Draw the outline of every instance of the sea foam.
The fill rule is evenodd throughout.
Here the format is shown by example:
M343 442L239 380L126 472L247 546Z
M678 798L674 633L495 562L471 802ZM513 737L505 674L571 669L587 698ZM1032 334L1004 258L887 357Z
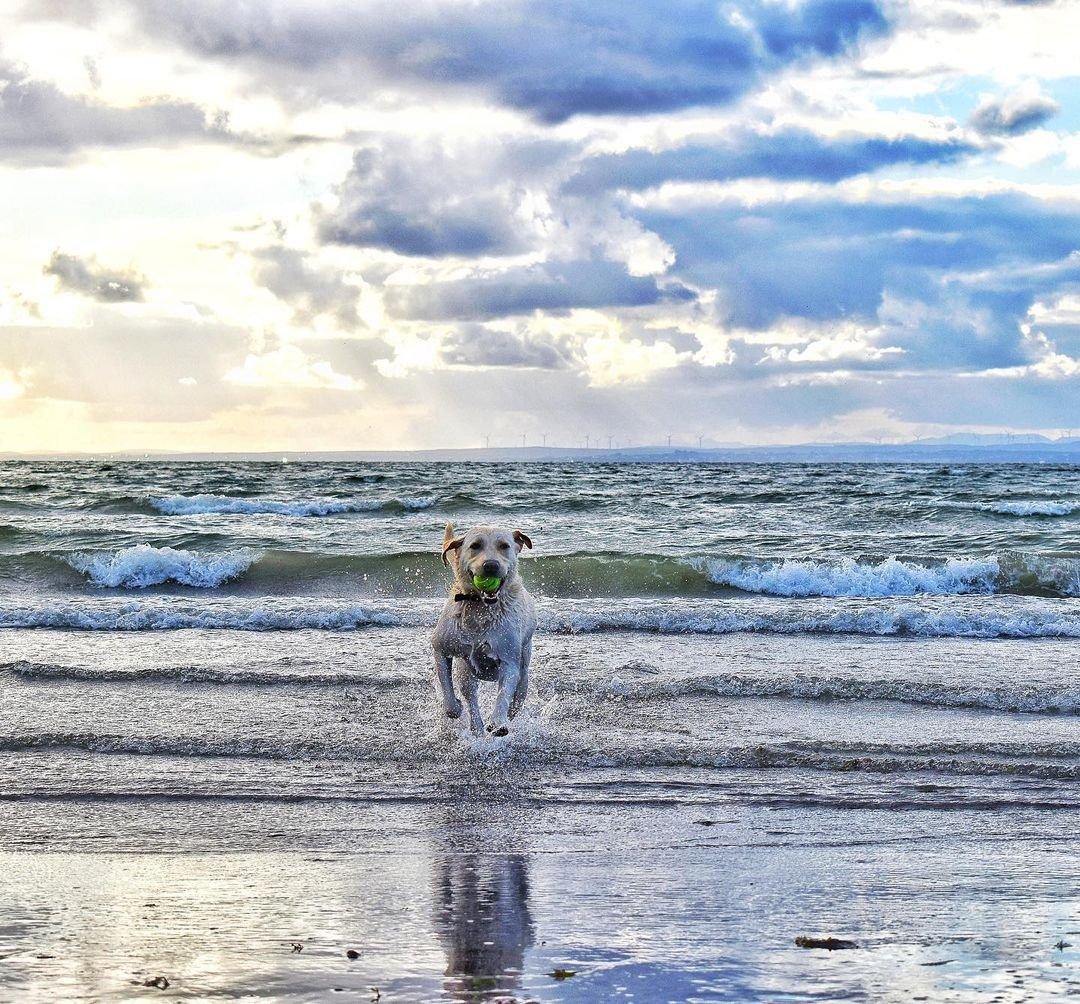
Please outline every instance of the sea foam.
M165 631L191 629L255 631L321 630L346 631L367 626L395 626L403 622L395 613L351 604L316 606L268 601L232 603L186 603L176 596L165 600L129 601L119 604L100 604L81 600L74 602L49 602L33 606L0 606L0 627L69 629L92 631ZM434 621L434 616L421 616L410 620L415 625Z
M1071 600L1013 597L999 598L981 597L964 606L930 597L857 601L808 599L796 605L773 599L682 601L674 604L663 600L539 600L539 630L544 633L570 634L625 631L658 634L842 634L882 636L998 638L1080 638L1080 605ZM207 597L175 596L102 602L92 597L31 603L0 602L0 629L41 627L109 631L176 630L189 628L252 631L309 630L349 631L369 627L431 628L438 616L439 600L388 599L362 603L302 597L264 597L257 599L226 594Z
M805 674L762 676L729 672L700 674L674 679L655 679L627 682L615 676L606 686L606 694L628 700L649 701L658 698L709 695L731 698L783 698L807 701L842 702L885 701L946 708L973 708L997 711L1071 715L1080 715L1080 687L1067 683L1059 685L1031 684L1019 681L1009 685L980 684L911 679L869 679L839 674ZM1074 747L1069 755L1076 755L1080 750Z
M65 556L66 563L87 576L95 586L114 588L141 588L172 582L193 587L214 588L243 574L258 558L258 552L247 549L218 553L196 552L168 547L159 548L143 544L112 552L84 552Z
M1004 515L1023 517L1028 516L1057 517L1069 515L1080 510L1080 502L1061 502L1045 500L1028 500L1024 501L1007 501L968 503L955 503L955 507Z
M852 558L829 561L788 559L767 563L714 559L705 561L704 569L711 582L749 592L788 597L858 597L905 596L919 593L934 594L993 593L1001 569L997 558L985 558L952 558L939 565L923 565L890 558L878 563L861 563Z

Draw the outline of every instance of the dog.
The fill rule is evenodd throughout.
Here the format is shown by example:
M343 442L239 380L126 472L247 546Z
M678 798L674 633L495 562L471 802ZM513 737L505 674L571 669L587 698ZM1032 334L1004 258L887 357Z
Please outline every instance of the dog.
M515 717L525 700L528 687L533 635L536 627L535 604L518 574L518 556L524 547L532 548L532 541L524 532L485 525L475 527L461 536L455 536L452 524L447 522L443 538L442 561L454 570L454 583L432 635L437 696L448 719L458 719L463 712L462 697L468 707L471 734L482 735L486 729L478 703L478 682L497 682L498 690L490 722L485 731L499 737L508 734L510 720ZM474 585L474 577L501 579L501 583L495 591L482 591Z

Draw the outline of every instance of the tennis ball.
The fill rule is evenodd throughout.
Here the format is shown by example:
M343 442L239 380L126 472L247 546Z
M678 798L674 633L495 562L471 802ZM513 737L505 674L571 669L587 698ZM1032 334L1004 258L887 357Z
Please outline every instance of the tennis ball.
M502 582L501 578L492 576L492 577L473 576L473 585L479 590L483 592L494 592L498 590Z

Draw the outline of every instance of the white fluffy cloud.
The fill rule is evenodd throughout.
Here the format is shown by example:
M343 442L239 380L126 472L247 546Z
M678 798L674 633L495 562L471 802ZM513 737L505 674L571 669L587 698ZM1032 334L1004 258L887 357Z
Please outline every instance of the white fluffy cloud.
M260 354L249 353L241 364L225 372L223 379L230 383L246 387L269 388L296 388L318 390L351 391L360 389L364 384L355 378L335 371L328 361L310 358L299 346L289 344Z

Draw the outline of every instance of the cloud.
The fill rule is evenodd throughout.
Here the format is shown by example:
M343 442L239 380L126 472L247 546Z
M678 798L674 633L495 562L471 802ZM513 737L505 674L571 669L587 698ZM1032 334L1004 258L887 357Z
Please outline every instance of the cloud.
M89 407L88 417L102 420L195 422L238 403L238 392L221 382L222 373L242 360L248 333L225 325L148 317L130 318L94 303L87 327L67 328L45 325L0 327L0 364L17 374L24 388L19 404L41 399L82 403ZM182 384L183 377L196 382Z
M542 333L531 334L519 331L506 331L475 325L461 325L444 340L440 355L445 363L456 366L507 367L553 370L569 368L580 363L580 355L568 338Z
M638 218L672 244L678 255L678 274L701 286L719 285L733 324L752 328L766 326L785 315L820 320L856 314L871 315L887 282L908 272L937 275L1019 262L1048 263L1066 259L1074 249L1078 212L1067 205L1046 204L1021 194L852 202L826 196L748 206L732 201L693 209L641 210Z
M401 3L382 0L360 4L338 0L312 5L273 0L232 5L206 0L178 4L164 0L143 0L130 4L144 32L156 39L168 37L198 55L246 67L261 83L308 103L321 96L352 102L358 92L376 83L391 89L446 95L447 90L476 93L547 123L559 123L578 115L640 115L698 106L731 104L759 84L763 76L805 59L838 57L865 39L884 35L890 26L877 0L808 0L794 5L755 0L739 4L737 17L707 0L680 0L668 5L628 4L619 0L570 0L555 5L538 0L474 3L439 2Z
M292 388L312 390L352 391L363 387L363 382L347 374L338 373L327 361L312 359L296 344L282 344L278 347L261 353L248 353L242 364L227 371L222 378L228 383L253 388Z
M108 269L98 264L94 258L82 258L55 250L43 270L44 274L56 277L62 287L89 297L103 303L138 302L143 300L143 289L147 280L134 272L124 272Z
M759 8L759 32L769 52L778 57L788 60L808 55L835 56L855 45L864 35L882 35L888 30L888 23L879 5L869 0L824 0L794 6L785 4L762 4Z
M727 326L765 332L790 317L817 324L859 321L881 330L882 345L904 349L904 355L886 354L875 363L888 368L942 367L977 370L1025 363L1019 326L1036 300L1075 286L1080 277L1080 261L1073 256L1080 213L1073 207L1043 203L1017 194L976 198L913 199L907 202L854 202L817 198L747 207L733 202L681 212L642 212L641 219L674 247L679 258L671 276L698 288L716 289L718 318Z
M1075 421L1080 379L1080 317L1060 305L1080 291L1079 216L1067 197L1068 138L1052 132L1058 105L1023 77L1050 80L1063 107L1070 91L1052 42L1067 35L1048 6L886 0L676 0L666 5L607 0L250 1L231 5L212 0L44 0L24 4L4 50L33 69L0 62L0 146L11 231L0 305L0 388L6 413L33 427L34 411L57 403L79 417L47 435L91 438L112 423L177 420L170 445L213 441L223 448L265 443L448 445L477 439L475 415L461 408L461 386L485 406L485 433L517 442L544 429L556 439L762 438L936 422ZM61 237L92 241L106 226L112 247L140 247L138 265L174 293L176 320L149 317L165 296L128 265L71 254ZM244 154L286 150L313 133L334 139L274 164ZM64 216L53 204L61 186L86 196ZM214 151L212 182L196 147L229 144ZM253 219L280 221L278 231L243 229ZM139 192L138 207L111 199L120 190ZM237 128L205 111L220 101ZM126 154L152 144L169 155ZM68 18L63 30L34 20ZM149 298L137 312L115 305Z
M988 136L1015 136L1041 125L1060 111L1060 106L1052 99L1040 93L1036 85L1028 84L1004 96L985 95L970 118L971 125L979 132Z
M911 136L892 138L851 134L827 137L799 128L788 128L772 134L759 134L746 129L726 136L719 142L690 141L686 145L662 151L632 150L625 153L595 156L585 161L578 173L566 185L567 192L580 193L616 188L640 190L675 181L684 182L724 181L740 178L761 178L833 182L899 164L947 164L978 152L980 148L957 137L940 140Z
M354 329L362 326L357 311L358 287L347 282L341 274L312 264L308 255L298 249L281 246L269 246L254 251L256 281L293 309L294 320L302 324L309 324L322 315L331 316L342 329Z
M0 405L8 401L12 401L23 396L28 388L32 378L32 373L26 366L18 372L6 366L0 366Z
M219 141L231 138L222 121L208 121L204 110L186 102L158 99L127 107L116 107L86 97L67 95L51 83L33 79L9 63L0 62L0 160L22 164L59 164L90 148L125 147L140 145L173 145L194 140Z
M513 254L530 248L540 228L532 193L542 189L548 175L557 170L566 150L565 145L542 141L457 140L384 136L373 139L354 152L351 169L337 189L338 206L322 214L317 222L320 239L327 243L377 248L409 256L472 256Z
M576 308L610 308L643 306L668 301L685 301L695 297L692 291L678 284L662 284L654 276L632 276L619 264L603 260L587 260L514 267L489 274L412 286L387 286L386 303L393 314L416 320L438 321L455 320L483 320L542 311L560 312Z

